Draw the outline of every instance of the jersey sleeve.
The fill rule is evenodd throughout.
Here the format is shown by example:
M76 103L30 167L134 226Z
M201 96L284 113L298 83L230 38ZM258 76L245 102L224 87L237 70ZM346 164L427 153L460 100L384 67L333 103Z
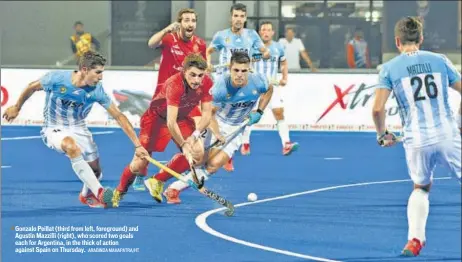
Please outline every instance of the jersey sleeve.
M259 49L266 46L264 44L260 37L256 31L252 29L250 32L252 40L252 48L254 49L261 50Z
M205 41L202 40L200 43L199 47L200 51L200 53L205 60L206 58L206 49L207 49Z
M204 91L201 100L202 103L207 102L211 102L213 99L213 97L211 93L211 90L213 86L213 82L207 75L204 80L204 86L203 84Z
M44 91L48 92L52 90L55 80L57 72L48 72L48 73L41 77L39 81Z
M383 88L387 89L392 90L392 83L390 78L389 73L388 67L384 65L380 70L378 77L378 82L375 86L375 88Z
M223 37L220 32L217 32L214 36L210 44L210 47L212 47L218 51L224 48L223 41L224 43Z
M103 108L108 109L112 103L112 101L108 94L107 94L103 88L102 84L99 84L96 94L95 100L100 104Z
M225 79L224 78L223 76L217 78L213 86L210 90L210 94L212 95L213 101L215 105L219 104L226 101L227 92Z
M269 88L269 83L267 78L262 74L256 74L255 77L256 78L255 82L256 88L259 94L262 94L267 92Z
M170 48L172 45L172 39L173 41L172 36L170 32L169 34L165 35L160 42L158 47L166 48Z
M179 84L175 81L171 81L171 80L165 82L166 96L167 106L174 106L179 107L183 90L184 88L182 83Z
M444 60L445 68L446 66L448 76L449 86L451 86L455 83L461 81L461 75L457 70L451 61L444 55L442 55Z

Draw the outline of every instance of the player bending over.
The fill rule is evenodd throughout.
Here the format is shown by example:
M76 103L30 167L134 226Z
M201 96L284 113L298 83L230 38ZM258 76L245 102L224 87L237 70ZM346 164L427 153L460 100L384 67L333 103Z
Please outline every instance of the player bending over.
M150 106L141 118L139 135L141 144L149 153L156 152L163 152L171 139L175 142L184 154L190 154L197 161L203 158L203 148L197 151L195 145L201 133L210 123L212 107L212 97L210 93L213 83L210 77L206 74L207 64L204 58L196 54L191 54L186 57L183 70L167 79L151 102ZM148 161L135 155L130 164L126 166L121 176L119 185L114 192L113 205L118 207L120 201L137 175L146 176L147 172ZM165 172L161 172L151 178L145 180L145 184L153 198L158 202L162 202L163 183L173 176ZM181 173L190 168L189 163L183 154L177 153L169 163L169 167ZM202 118L197 126L191 117L190 112L201 103Z
M249 73L250 69L250 59L247 53L241 52L235 52L232 56L230 66L230 73L219 76L216 81L212 90L214 106L215 117L213 117L209 128L203 135L205 148L209 147L217 140L221 141L221 146L215 147L210 149L205 156L207 159L206 164L196 170L198 177L206 179L229 161L235 151L240 148L243 130L245 129L239 126L248 118L249 120L248 125L253 125L259 121L263 112L271 99L273 91L273 87L269 85L265 76L257 73ZM189 185L181 181L174 181L164 193L168 203L180 203L179 196L179 192L187 188ZM256 103L259 98L258 109L255 111L251 111ZM225 141L225 137L229 136L233 134L229 141ZM190 173L185 177L192 180L192 174Z
M220 31L215 34L207 50L207 60L210 72L213 70L212 59L212 54L217 51L220 52L219 58L219 62L221 65L230 63L230 60L233 53L237 51L246 52L250 57L252 49L259 50L263 55L263 57L268 58L270 54L268 49L266 48L261 39L255 30L244 28L244 25L247 20L247 16L246 5L239 3L234 3L230 10L231 18L231 27ZM231 158L228 163L223 167L226 171L230 172L234 171L232 160ZM229 67L224 67L217 70L217 74L221 74L227 72Z
M277 126L282 144L282 155L288 155L298 149L298 143L294 143L290 141L289 132L289 128L284 119L284 102L283 89L287 82L288 76L288 68L283 46L277 42L271 41L274 34L272 22L265 21L260 24L259 34L270 53L270 58L265 60L259 50L254 50L252 57L254 71L260 73L272 81L277 80L279 61L281 66L282 79L279 80L279 86L274 88L272 97L269 105L277 122ZM243 144L241 148L241 155L250 155L250 142L251 126L247 126L243 135Z
M421 22L417 18L409 17L400 20L395 26L395 39L396 45L401 54L383 65L379 75L379 83L375 92L376 96L373 108L373 119L376 127L378 142L384 146L394 145L396 141L394 135L385 129L385 104L392 90L395 94L397 101L403 126L404 137L403 141L409 174L414 184L414 189L409 197L407 209L408 225L408 241L401 254L405 256L418 256L426 241L425 229L429 210L429 193L432 183L434 166L439 163L447 167L460 181L461 177L461 136L448 102L448 87L451 87L461 93L461 77L451 62L443 55L425 51L420 51L419 48L423 40L423 30ZM456 116L460 128L461 112L459 107L459 112Z
M101 82L106 60L98 53L89 51L79 59L79 71L57 71L49 72L40 79L29 84L20 96L16 104L8 108L3 116L7 121L11 121L17 117L24 103L37 91L44 90L46 94L46 103L43 111L44 119L44 124L41 131L41 135L44 142L49 148L65 154L69 157L74 171L84 185L79 197L81 202L92 207L112 207L113 190L109 188L103 188L99 181L102 177L97 146L94 142L91 133L86 125L85 120L94 103L98 103L105 108L110 115L115 119L133 143L135 147L135 155L141 160L149 154L141 145L131 124L126 117L111 100L104 90Z
M171 76L183 70L183 63L186 56L192 53L200 54L205 60L206 56L206 42L195 34L197 23L197 14L194 9L184 8L179 11L177 15L176 21L155 34L149 39L148 44L149 48L158 48L162 50L162 60L161 58L158 74L157 85L153 97L161 90L160 86ZM137 176L133 186L135 190L141 191L145 190L144 181L143 176ZM199 108L197 107L191 111L191 117L200 117L201 113Z

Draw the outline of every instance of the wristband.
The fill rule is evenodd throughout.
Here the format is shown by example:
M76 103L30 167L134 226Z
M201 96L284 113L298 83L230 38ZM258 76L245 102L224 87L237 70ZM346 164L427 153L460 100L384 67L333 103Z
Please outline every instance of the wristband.
M260 109L258 109L255 111L261 115L263 115L264 111Z

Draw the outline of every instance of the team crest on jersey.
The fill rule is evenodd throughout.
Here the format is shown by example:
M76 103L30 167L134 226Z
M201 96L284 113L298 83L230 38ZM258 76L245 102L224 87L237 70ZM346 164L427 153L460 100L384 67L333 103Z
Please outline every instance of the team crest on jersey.
M253 95L257 95L258 94L257 90L253 90L252 93Z
M63 87L60 87L60 93L66 93L67 90L65 86L61 86Z
M202 90L203 89L200 88L196 89L196 93L197 95L201 95L202 94Z
M228 44L230 43L230 38L228 37L225 38L225 43Z
M199 50L199 48L197 44L194 44L193 48L193 52L197 53Z
M228 93L226 96L226 99L230 99L231 98L231 94Z

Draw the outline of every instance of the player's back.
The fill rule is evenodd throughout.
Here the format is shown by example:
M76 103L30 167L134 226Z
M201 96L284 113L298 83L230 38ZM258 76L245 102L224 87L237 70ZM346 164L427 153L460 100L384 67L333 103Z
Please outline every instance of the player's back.
M278 71L279 63L280 59L282 61L285 59L284 50L281 44L272 40L272 43L267 47L270 52L270 58L264 59L262 54L260 50L256 49L252 49L252 56L253 67L254 71L264 75L269 79L276 79Z
M457 126L454 120L453 114L448 101L449 91L449 87L456 81L458 73L446 57L442 55L426 51L418 51L414 52L401 54L385 64L380 74L381 81L386 81L392 88L398 104L403 127L405 145L409 147L421 147L430 145L453 138L458 132Z
M96 102L100 103L103 107L107 108L111 105L111 100L104 91L100 82L95 86L77 87L72 84L72 75L73 71L53 71L48 73L39 80L43 88L46 93L45 106L43 110L44 120L44 127L86 127L85 119L91 110L94 103Z
M226 73L218 77L212 90L213 97L215 106L219 107L216 113L217 118L226 123L232 125L237 125L242 123L253 108L261 94L265 93L268 89L268 82L261 74L255 73L250 73L248 79L247 85L239 88L233 87L230 75Z

